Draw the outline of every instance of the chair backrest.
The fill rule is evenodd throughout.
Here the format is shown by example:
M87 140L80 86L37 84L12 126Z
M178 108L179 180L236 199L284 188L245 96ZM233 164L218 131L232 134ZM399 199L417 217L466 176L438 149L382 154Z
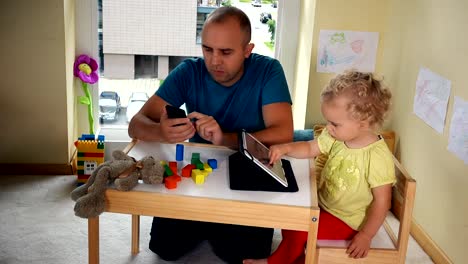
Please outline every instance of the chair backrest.
M404 263L406 255L408 244L414 204L416 188L416 182L408 173L395 157L393 157L395 166L395 170L397 182L393 187L392 203L391 212L399 219L400 223L398 234L398 238L395 242L399 253L399 263Z

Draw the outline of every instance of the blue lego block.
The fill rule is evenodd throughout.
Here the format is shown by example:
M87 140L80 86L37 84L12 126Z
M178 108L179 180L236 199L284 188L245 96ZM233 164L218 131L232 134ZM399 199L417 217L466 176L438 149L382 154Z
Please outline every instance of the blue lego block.
M77 140L96 140L96 136L93 134L82 134L82 136ZM105 136L103 135L98 135L97 140L98 141L103 141L105 140Z
M213 169L216 169L217 167L217 160L215 159L208 159L207 162L209 166Z
M176 147L176 161L183 161L184 157L184 145L180 144L177 144Z
M82 134L82 136L78 139L81 140L95 140L95 135L93 134Z

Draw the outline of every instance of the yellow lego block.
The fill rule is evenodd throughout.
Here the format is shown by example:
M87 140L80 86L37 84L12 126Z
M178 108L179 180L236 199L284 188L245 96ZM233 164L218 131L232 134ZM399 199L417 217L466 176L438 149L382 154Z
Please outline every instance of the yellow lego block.
M210 167L208 163L204 163L204 170L208 172L209 173L213 172L212 171L212 168Z
M163 166L167 164L168 163L164 160L161 160L160 163L161 166Z
M206 178L205 179L207 178L210 173L210 172L205 170L201 170L202 175Z
M104 157L79 157L78 156L77 161L95 161L99 164L104 162Z
M100 153L104 153L103 142L100 142L96 140L78 140L75 144L76 147L79 152L85 152Z
M198 185L200 185L204 183L205 179L205 173L198 169L193 169L192 172L192 178L194 182Z

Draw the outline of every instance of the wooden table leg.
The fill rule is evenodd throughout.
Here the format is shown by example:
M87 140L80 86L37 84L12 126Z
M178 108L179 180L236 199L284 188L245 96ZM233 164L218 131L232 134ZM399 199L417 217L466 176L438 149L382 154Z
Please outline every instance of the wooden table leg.
M317 258L316 254L317 236L318 226L319 214L319 210L312 210L311 212L311 216L312 220L309 228L307 244L306 249L306 258L305 263L316 263Z
M139 249L140 229L140 215L132 215L132 242L131 251L132 255L135 255L139 253Z
M95 217L93 218L88 218L88 248L89 260L89 264L99 264L99 217Z

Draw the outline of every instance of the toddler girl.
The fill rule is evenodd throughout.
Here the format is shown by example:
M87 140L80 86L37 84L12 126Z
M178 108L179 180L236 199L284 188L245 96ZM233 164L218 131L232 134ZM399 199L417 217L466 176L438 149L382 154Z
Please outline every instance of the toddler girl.
M326 127L317 139L306 142L297 142L270 146L270 163L276 162L283 154L296 158L313 158L322 153L328 154L328 159L318 179L318 198L320 209L318 232L318 239L339 240L351 240L347 250L351 258L362 258L367 256L372 239L382 224L391 205L391 185L396 182L392 155L382 137L377 134L376 130L380 128L389 109L390 105L391 94L381 81L374 78L371 73L363 73L355 71L348 71L333 78L321 94L321 111L327 122ZM266 263L271 264L301 264L305 262L304 248L307 240L307 232L287 230L282 230L283 239L278 248L268 259L255 260L251 259L244 260L244 264Z

